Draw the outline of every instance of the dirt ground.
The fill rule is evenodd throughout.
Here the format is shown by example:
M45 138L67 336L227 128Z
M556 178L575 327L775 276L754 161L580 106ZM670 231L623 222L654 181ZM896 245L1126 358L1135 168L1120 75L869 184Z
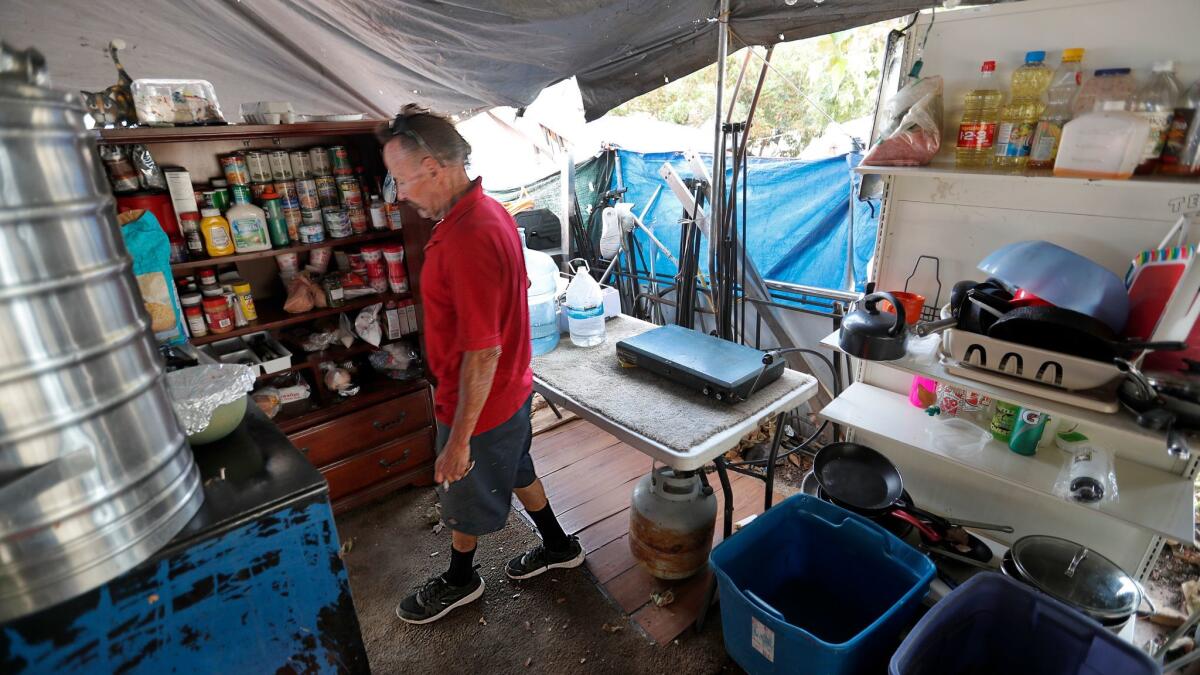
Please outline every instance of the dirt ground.
M704 673L741 672L724 651L719 620L710 621L701 635L689 630L667 647L656 646L604 596L584 567L555 571L521 583L508 580L503 571L506 561L537 542L537 536L514 510L505 529L482 539L475 559L487 587L482 599L431 625L413 626L403 623L393 614L396 603L430 575L446 569L451 544L448 530L434 535L427 514L436 500L433 489L407 489L386 500L350 513L337 519L341 541L354 543L344 557L372 671L379 674L422 672L569 673Z

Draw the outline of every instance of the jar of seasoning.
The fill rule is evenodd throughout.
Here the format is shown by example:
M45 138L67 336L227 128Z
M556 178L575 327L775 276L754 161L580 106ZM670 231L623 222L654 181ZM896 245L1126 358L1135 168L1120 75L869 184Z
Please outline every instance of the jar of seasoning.
M202 298L200 294L196 293L188 293L180 296L180 301L191 337L202 337L208 334L202 307Z
M223 297L223 289L219 286L215 284L205 284L200 286L200 292L203 298L219 297Z
M239 306L243 315L247 321L254 321L258 319L251 290L250 284L243 279L239 278L231 282L231 286Z
M200 219L200 214L196 212L185 212L179 215L180 224L184 237L188 257L194 259L201 259L206 257L204 241L199 229Z
M209 267L207 268L201 268L199 272L199 282L201 286L209 285L217 283L216 268L214 267Z
M323 280L323 287L325 291L328 306L333 307L341 307L344 303L344 295L341 280L339 276L335 274L327 275Z
M226 299L222 294L211 297L206 297L201 301L209 330L215 334L228 333L234 329L234 320L232 312Z

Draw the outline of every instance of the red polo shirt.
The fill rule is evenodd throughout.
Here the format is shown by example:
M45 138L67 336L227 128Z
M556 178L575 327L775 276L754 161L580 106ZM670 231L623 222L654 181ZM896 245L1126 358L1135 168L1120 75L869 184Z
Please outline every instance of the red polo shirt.
M424 307L426 357L430 369L437 381L435 392L435 416L443 425L451 426L459 397L460 371L463 352L499 346L501 351L492 387L472 435L481 434L512 418L532 392L531 349L527 297L528 282L522 245L513 219L499 202L484 194L479 178L471 188L436 226L425 249L425 259L421 274L421 290Z

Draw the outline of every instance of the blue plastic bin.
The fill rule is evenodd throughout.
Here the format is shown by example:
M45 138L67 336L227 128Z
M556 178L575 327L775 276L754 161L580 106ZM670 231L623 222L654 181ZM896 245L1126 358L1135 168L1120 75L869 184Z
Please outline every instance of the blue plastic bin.
M742 668L752 674L778 672L835 675L845 673L881 673L913 618L935 572L931 561L871 521L809 495L797 494L767 511L713 551L709 560L719 583L721 616L726 650Z
M1098 623L1066 605L1027 586L995 573L981 573L958 587L924 616L894 654L889 669L890 675L963 675L1019 673L1023 675L1153 675L1161 673L1150 657L1118 637Z

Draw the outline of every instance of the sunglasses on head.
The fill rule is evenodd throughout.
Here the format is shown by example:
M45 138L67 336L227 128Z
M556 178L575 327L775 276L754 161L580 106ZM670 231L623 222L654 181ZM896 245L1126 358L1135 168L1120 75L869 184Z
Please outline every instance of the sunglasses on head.
M389 124L389 132L394 137L403 136L411 139L417 143L420 148L441 165L444 166L442 160L432 150L418 132L412 128L410 121L413 116L411 115L398 114L393 118Z

